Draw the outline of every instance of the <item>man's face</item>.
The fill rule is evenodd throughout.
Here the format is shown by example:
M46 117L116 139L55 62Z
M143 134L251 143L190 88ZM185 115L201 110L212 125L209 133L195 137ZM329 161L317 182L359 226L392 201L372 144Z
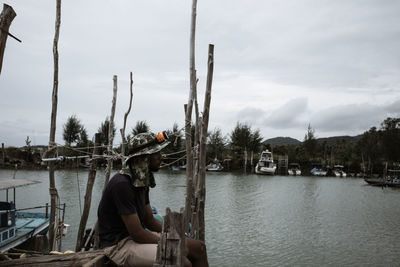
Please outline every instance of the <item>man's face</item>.
M159 170L161 164L162 158L162 156L160 152L155 153L150 155L150 160L149 165L150 171L151 171L155 172Z

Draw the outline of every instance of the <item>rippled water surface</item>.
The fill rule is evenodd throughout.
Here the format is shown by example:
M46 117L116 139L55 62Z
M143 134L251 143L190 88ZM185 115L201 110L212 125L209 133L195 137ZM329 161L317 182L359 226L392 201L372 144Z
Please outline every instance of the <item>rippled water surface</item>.
M242 173L207 173L206 226L206 240L210 265L215 266L399 266L400 243L400 190L367 186L362 179L348 178L331 178L246 175ZM80 216L78 182L79 181L82 206L86 188L87 171L56 171L56 184L62 202L68 203L65 219L72 227L63 242L63 250L74 249ZM184 172L160 171L156 176L157 186L151 192L151 201L163 215L166 207L177 211L184 206L185 185L185 176ZM48 171L17 171L16 177L43 182L29 187L17 189L17 208L24 208L49 202ZM104 180L104 172L99 170L94 188L91 213L89 218L88 227L93 225L96 219L96 212ZM13 171L1 170L0 178L11 178ZM0 198L5 198L5 193L1 192Z

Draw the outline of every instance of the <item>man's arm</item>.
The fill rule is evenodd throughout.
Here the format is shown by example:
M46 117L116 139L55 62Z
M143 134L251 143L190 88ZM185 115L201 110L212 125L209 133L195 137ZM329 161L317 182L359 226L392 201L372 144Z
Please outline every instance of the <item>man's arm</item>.
M122 214L121 217L127 230L128 230L129 234L135 242L140 243L158 243L159 239L159 237L152 233L144 229L141 224L137 214L135 213L133 214L126 215Z
M154 218L150 204L147 204L145 208L144 221L144 223L145 227L152 231L156 232L161 233L162 229L162 223L158 220L155 218Z

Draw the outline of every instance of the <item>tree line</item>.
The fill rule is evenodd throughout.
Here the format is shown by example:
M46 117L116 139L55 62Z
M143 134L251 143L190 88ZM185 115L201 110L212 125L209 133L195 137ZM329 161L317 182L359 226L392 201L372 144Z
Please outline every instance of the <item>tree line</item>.
M221 128L215 128L207 134L207 162L218 161L229 166L229 169L243 169L246 164L250 171L257 162L260 152L266 149L273 151L275 158L287 155L290 163L298 163L305 169L311 169L313 164L318 163L326 166L341 165L345 166L346 170L352 172L381 173L386 166L399 167L400 157L400 118L394 118L388 117L381 123L379 128L372 127L359 136L356 141L343 137L339 137L333 142L317 138L314 129L308 124L304 138L299 144L291 145L272 145L264 142L259 129L254 129L247 123L238 122L228 135L223 135ZM88 136L86 129L76 115L71 115L63 126L63 139L67 148L88 148L86 152L90 152L94 144ZM174 123L172 127L166 131L170 137L171 143L165 150L165 154L185 151L185 142L178 124ZM150 125L145 121L137 121L135 126L131 129L126 138L128 142L138 133L150 131ZM106 146L108 142L109 119L107 117L100 125L97 132L101 134L101 145ZM61 153L67 156L79 155L76 150L63 149ZM22 157L26 162L33 158L26 153L15 157ZM25 151L30 147L30 140L27 136ZM10 148L9 154L15 154L16 148ZM178 157L170 158L170 162ZM117 146L117 152L122 151ZM181 160L178 164L185 164ZM113 128L114 134L117 129Z

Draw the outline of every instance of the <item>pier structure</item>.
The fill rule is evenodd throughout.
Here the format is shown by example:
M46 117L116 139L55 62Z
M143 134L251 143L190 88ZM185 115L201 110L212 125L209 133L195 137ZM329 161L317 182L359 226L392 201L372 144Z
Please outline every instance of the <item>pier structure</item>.
M278 159L277 170L277 174L282 175L286 175L288 172L288 155L284 155L286 156L279 156Z

